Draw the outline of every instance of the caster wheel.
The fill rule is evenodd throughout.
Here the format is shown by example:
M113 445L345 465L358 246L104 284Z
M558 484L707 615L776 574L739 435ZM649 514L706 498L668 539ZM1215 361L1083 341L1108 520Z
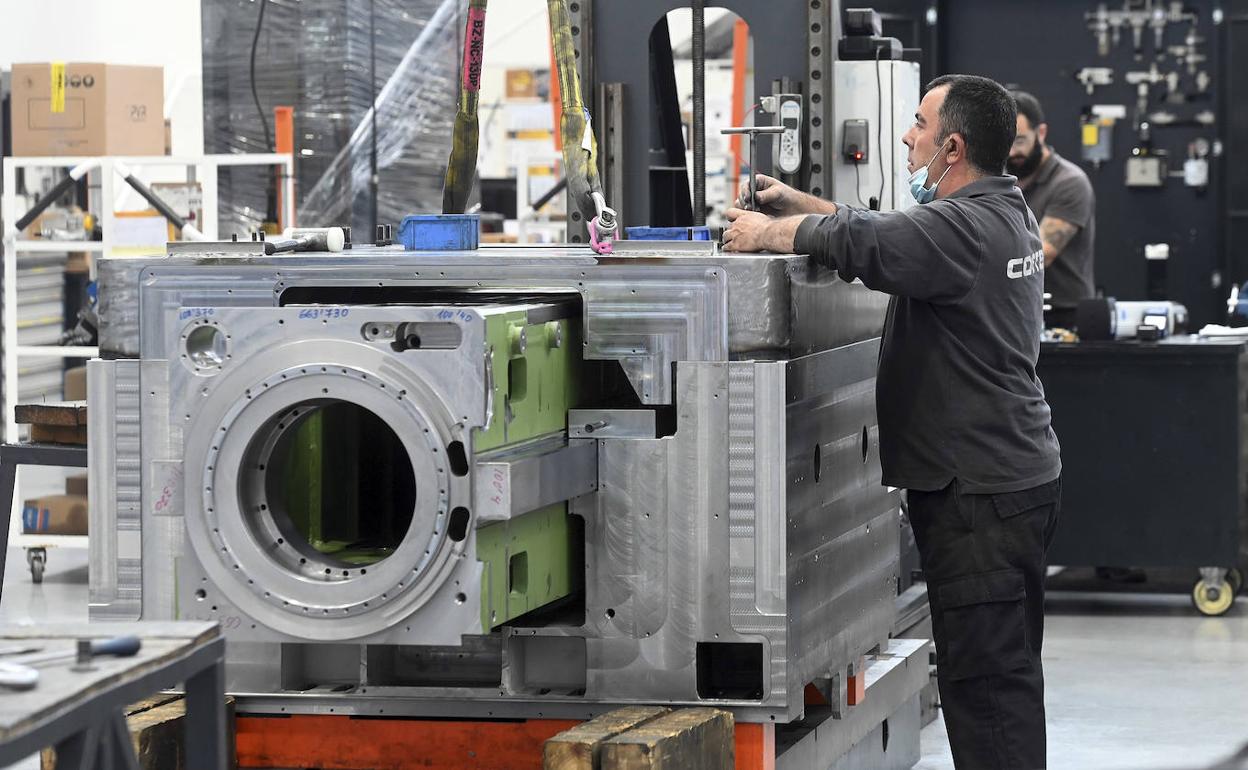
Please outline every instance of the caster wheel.
M1235 592L1229 580L1223 582L1221 586L1216 588L1202 579L1195 584L1192 594L1193 604L1199 612L1207 616L1220 616L1226 613L1233 605Z
M41 555L36 555L31 557L30 562L30 569L33 583L38 584L42 584L45 565L45 557Z
M1243 587L1243 572L1238 568L1232 568L1228 570L1225 580L1230 584L1235 595L1239 595Z

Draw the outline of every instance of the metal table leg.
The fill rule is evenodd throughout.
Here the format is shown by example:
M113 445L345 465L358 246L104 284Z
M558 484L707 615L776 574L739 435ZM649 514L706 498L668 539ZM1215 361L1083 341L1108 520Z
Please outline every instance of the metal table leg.
M57 744L56 749L56 767L60 770L139 770L138 760L130 736L125 716L118 710L102 720L88 726Z
M17 466L0 452L0 508L4 513L4 517L0 521L0 588L3 584L3 579L7 558L7 551L10 531L13 500ZM0 600L2 600L2 593L0 593Z
M98 749L100 730L99 725L93 725L70 736L56 745L57 768L65 770L88 770L94 763Z
M121 710L115 710L102 731L111 738L108 746L101 745L102 752L111 756L110 764L118 770L140 770L137 758L125 715Z
M225 689L224 661L219 659L216 664L197 673L185 682L187 711L184 726L184 736L188 770L225 770L227 753L226 705L223 696Z

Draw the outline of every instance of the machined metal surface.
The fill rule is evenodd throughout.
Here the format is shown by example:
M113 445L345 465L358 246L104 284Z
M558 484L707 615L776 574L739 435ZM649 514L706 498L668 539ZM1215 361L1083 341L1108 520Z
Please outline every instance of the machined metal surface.
M92 570L93 617L202 618L220 621L229 640L229 690L244 696L243 710L467 716L585 715L619 703L717 704L748 720L789 722L803 715L805 684L836 676L889 637L897 579L896 496L881 486L874 414L874 377L885 298L792 255L733 256L660 249L598 259L575 247L493 249L467 255L362 248L347 256L227 254L206 250L144 262L104 260L99 271L113 301L101 331L113 360L93 363L93 388L115 411L92 411L92 453L119 468L139 468L142 480L94 478L101 529L118 533L100 540ZM266 467L307 410L330 400L365 408L393 431L411 463L417 491L410 527L388 556L372 564L342 564L299 545L277 515ZM489 452L473 450L472 436L494 420L507 419L508 404L494 401L484 321L496 304L536 298L574 309L582 358L619 373L624 390L588 391L559 434ZM583 587L570 599L490 630L476 601L487 579L480 531L563 501L577 526ZM420 335L424 347L404 348L388 330L437 322L456 326ZM452 513L461 507L473 513L456 540ZM468 449L461 468L450 455L457 442ZM744 671L744 682L719 678L721 671ZM522 335L511 338L513 352L527 347Z
M264 626L263 639L276 632L293 640L388 639L401 632L394 620L414 615L446 580L460 580L462 592L479 579L477 565L463 566L466 542L447 543L450 510L472 496L468 480L451 473L443 447L463 438L469 428L485 425L487 400L481 352L484 348L484 321L462 309L464 339L455 348L426 350L410 367L395 367L390 342L366 339L360 331L379 324L438 323L438 310L427 308L335 307L289 308L187 308L176 313L183 325L171 322L170 350L178 351L196 328L216 328L231 345L219 368L200 368L183 352L169 364L171 428L181 436L184 476L183 503L189 553L178 574L180 615L221 615L227 605ZM276 505L264 480L275 444L297 425L300 413L330 399L357 405L380 417L402 441L419 493L408 534L390 557L365 567L349 566L296 547L296 539L265 512ZM449 596L439 610L440 626L428 634L440 644L457 642L461 633L478 631L472 606ZM460 346L477 351L473 356L462 355ZM251 638L239 628L239 639Z
M866 696L861 704L849 708L843 718L837 718L827 706L810 708L801 723L777 731L777 767L783 770L802 770L818 768L889 770L912 767L919 759L919 736L920 726L918 694L928 678L930 644L926 640L896 639L870 660L864 674L866 681Z
M458 251L417 257L400 249L363 247L352 250L350 276L335 268L335 257L298 255L265 257L258 252L243 258L213 251L211 244L199 259L181 256L147 260L128 259L102 260L100 268L101 320L101 350L106 357L159 357L160 350L139 349L141 316L149 327L170 308L211 305L253 307L279 304L290 290L320 287L354 291L478 287L545 290L580 295L584 306L585 358L620 361L644 404L671 404L670 365L678 360L716 360L793 346L796 353L812 352L880 332L887 299L857 283L847 283L801 256L692 254L686 249L637 251L623 257L594 259L586 249L520 247L485 249L468 256ZM202 269L211 262L219 263L212 271Z
M479 456L472 476L477 520L482 521L500 521L553 504L573 499L596 491L598 482L597 453L592 441L573 441L567 444L559 438L554 446L527 447Z
M568 436L572 439L639 438L656 438L657 429L655 412L651 410L595 409L578 409L569 411L568 420Z

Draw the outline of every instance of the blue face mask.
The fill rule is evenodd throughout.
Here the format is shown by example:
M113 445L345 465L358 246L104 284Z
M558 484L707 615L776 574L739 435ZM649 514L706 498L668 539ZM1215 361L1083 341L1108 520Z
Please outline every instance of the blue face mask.
M930 203L935 198L937 188L949 170L949 166L931 188L926 188L930 166L944 147L943 143L926 165L915 171L909 178L910 190L913 198L920 204Z

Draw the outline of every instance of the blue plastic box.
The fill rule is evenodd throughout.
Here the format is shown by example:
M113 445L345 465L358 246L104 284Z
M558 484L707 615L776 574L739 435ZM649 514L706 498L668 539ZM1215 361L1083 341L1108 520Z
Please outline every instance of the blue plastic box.
M704 226L696 227L659 227L637 226L626 228L628 239L642 241L707 241L711 240L709 228Z
M426 214L422 215L409 215L402 220L399 230L399 240L406 250L431 251L464 250L475 250L479 247L480 217L476 214Z

